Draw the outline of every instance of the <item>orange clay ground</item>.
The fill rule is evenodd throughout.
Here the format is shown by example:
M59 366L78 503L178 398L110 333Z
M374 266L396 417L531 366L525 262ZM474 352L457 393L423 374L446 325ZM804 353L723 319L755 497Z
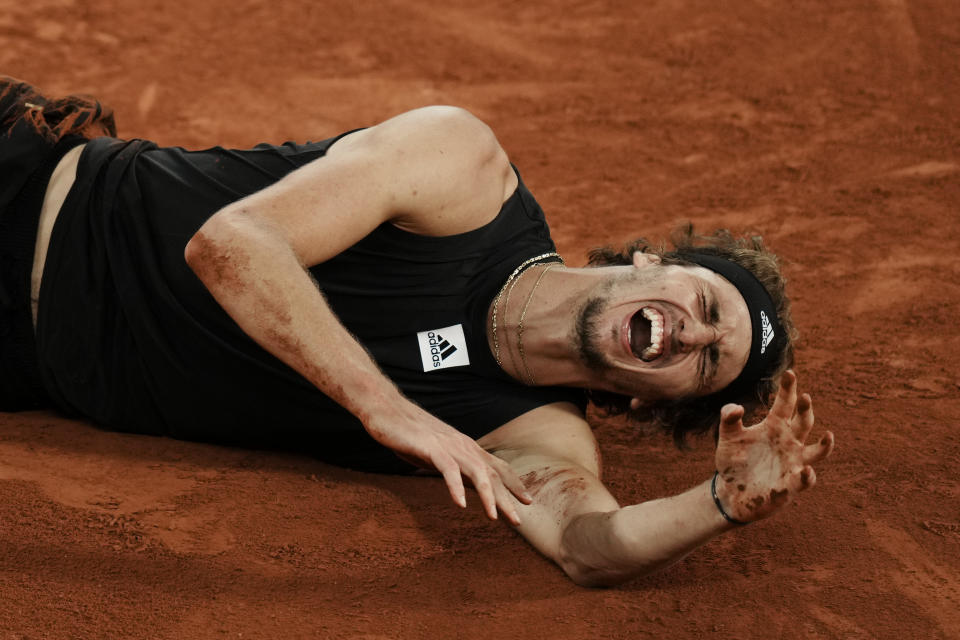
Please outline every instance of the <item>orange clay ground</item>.
M506 526L484 520L474 499L466 514L451 504L439 480L372 476L332 468L306 458L110 433L51 413L0 414L0 638L702 638L960 638L960 373L960 4L947 0L812 0L804 2L465 1L199 0L0 0L0 72L33 82L49 93L87 92L115 107L121 135L192 147L324 138L427 103L461 104L491 124L547 213L561 252L576 266L592 246L641 234L660 238L681 220L759 233L783 256L803 340L797 364L801 387L813 395L820 425L838 436L835 456L818 467L819 485L774 518L724 535L660 574L609 590L580 589ZM610 487L622 504L673 494L707 478L713 469L709 439L682 454L661 436L640 436L619 423L594 418Z

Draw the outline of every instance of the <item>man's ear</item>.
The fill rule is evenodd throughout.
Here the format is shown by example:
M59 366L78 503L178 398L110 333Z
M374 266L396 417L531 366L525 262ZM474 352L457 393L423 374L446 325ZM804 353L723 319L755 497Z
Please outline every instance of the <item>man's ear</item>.
M635 251L632 257L633 266L640 268L654 264L660 264L661 260L660 256L654 254Z

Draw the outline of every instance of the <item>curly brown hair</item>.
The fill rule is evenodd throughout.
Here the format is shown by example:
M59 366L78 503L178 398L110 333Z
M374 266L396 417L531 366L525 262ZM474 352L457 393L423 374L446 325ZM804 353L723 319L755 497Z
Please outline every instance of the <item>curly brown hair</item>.
M672 436L677 446L683 448L689 434L703 434L718 427L721 406L731 402L744 405L748 415L765 406L770 396L777 388L780 377L794 363L794 345L798 335L791 318L789 298L785 294L785 280L781 273L779 259L765 247L760 236L738 238L725 229L719 229L709 235L697 235L692 224L684 224L670 234L671 250L661 245L655 246L642 237L629 243L620 251L608 246L590 251L588 264L592 266L629 265L635 252L657 255L663 265L697 266L688 259L696 255L712 255L727 259L749 270L761 282L772 298L781 325L786 335L784 347L768 373L746 392L730 393L726 389L704 396L663 400L634 409L630 408L631 397L606 391L588 390L588 399L605 415L624 415L632 421L656 425Z
M49 143L54 143L68 136L78 135L87 138L118 135L112 109L92 97L78 94L54 98L43 95L35 86L8 76L0 75L0 132L9 136L13 127L19 124L28 126Z

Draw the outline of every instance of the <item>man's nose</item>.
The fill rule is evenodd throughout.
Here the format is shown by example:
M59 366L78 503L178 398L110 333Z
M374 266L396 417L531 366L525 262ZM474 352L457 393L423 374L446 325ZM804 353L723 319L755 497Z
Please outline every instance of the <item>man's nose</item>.
M674 332L674 352L685 353L711 344L717 340L717 332L715 328L701 323L696 320L680 320L677 327L678 331Z

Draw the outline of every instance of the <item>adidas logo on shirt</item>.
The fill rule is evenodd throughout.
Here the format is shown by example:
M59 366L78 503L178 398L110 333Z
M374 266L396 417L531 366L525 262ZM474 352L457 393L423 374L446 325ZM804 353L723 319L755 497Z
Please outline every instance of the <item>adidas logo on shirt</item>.
M447 327L418 333L417 338L424 372L453 367L470 365L466 342L461 323Z

